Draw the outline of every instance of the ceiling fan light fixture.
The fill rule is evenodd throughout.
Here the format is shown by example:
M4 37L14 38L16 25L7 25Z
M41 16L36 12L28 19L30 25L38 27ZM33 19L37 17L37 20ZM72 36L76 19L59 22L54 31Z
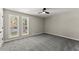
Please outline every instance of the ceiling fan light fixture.
M44 12L42 12L42 14L47 14Z
M44 9L43 7L42 12L39 12L39 14L50 14L50 12L47 12L45 7Z

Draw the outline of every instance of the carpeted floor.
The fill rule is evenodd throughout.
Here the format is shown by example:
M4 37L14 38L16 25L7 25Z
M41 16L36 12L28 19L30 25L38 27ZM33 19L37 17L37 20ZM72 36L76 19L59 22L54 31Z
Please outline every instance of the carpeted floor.
M16 40L8 42L3 44L3 47L0 48L0 51L79 51L79 41L76 41L69 39L56 36L45 34L40 34L42 35L38 35L24 39Z

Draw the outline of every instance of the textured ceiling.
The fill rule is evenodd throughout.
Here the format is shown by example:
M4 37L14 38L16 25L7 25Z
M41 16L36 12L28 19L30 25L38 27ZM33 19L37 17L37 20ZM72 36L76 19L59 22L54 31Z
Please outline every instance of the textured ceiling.
M32 15L42 17L48 17L55 14L64 12L69 11L72 9L66 8L47 8L47 11L51 13L49 14L39 14L39 12L41 12L43 8L4 8L7 9L20 12Z

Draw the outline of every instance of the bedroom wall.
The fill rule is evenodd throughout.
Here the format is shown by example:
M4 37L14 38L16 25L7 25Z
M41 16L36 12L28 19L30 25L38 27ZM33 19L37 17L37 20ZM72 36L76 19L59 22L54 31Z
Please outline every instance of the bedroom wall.
M29 15L22 13L8 10L4 9L3 12L4 10L4 41L7 41L16 39L20 39L21 38L30 36L39 34L43 33L43 22L44 22L43 18L40 18L35 16ZM16 15L29 17L29 35L25 36L21 36L16 38L10 39L8 37L7 22L8 22L7 19L8 21L7 15L10 14ZM21 19L20 18L20 20L21 20Z
M79 40L79 9L74 9L70 11L57 14L55 14L52 16L48 18L45 18L45 33L46 33L50 34L64 37L69 38L76 40Z

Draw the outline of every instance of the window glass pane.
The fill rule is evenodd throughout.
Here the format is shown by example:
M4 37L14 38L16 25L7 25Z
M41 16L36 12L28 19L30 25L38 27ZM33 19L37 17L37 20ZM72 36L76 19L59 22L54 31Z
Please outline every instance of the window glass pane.
M27 22L28 18L23 16L22 19L22 35L26 35L28 31L27 25L29 24L27 24L28 20Z
M12 37L10 38L14 37L19 36L19 16L14 15L10 15L9 13L8 18L9 16L9 21L8 28L9 32L7 33L9 33L9 37Z

